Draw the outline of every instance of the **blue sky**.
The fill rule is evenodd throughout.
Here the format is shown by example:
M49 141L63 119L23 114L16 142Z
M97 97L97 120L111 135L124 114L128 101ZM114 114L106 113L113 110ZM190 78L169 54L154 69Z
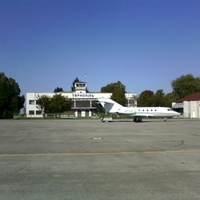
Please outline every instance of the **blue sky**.
M27 92L52 92L57 87L61 87L66 91L70 91L73 80L77 77L81 80L87 82L89 91L94 92L100 91L101 87L113 82L120 81L126 86L126 91L138 94L147 89L155 92L159 89L163 89L165 93L172 92L171 81L181 76L190 73L199 78L200 76L200 0L0 0L0 72L4 72L7 77L12 77L18 82L23 95ZM86 77L83 76L87 73Z

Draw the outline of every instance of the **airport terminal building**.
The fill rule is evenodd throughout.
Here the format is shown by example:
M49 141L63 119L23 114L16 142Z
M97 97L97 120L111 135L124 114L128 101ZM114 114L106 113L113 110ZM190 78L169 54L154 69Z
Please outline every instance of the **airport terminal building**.
M112 93L89 92L87 92L87 83L85 82L76 82L75 85L75 91L73 92L50 93L26 93L25 104L25 111L26 117L30 118L40 118L44 116L44 112L41 108L37 103L37 101L40 97L45 96L52 97L56 94L60 94L63 96L72 100L72 105L70 113L71 118L72 117L91 117L96 114L98 103L97 98L111 98L112 94ZM126 93L127 103L128 101L128 106L136 106L137 102L136 101L136 96L138 95L131 93Z

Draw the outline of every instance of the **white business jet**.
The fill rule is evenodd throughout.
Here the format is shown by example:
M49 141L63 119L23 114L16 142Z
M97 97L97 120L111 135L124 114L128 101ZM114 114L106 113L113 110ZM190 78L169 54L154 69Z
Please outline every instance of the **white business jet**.
M171 108L165 107L125 107L110 99L106 98L98 98L98 100L100 103L104 108L106 113L116 114L121 115L133 116L133 121L136 122L141 122L143 117L161 117L165 118L164 121L168 120L167 119L167 117L173 117L178 116L181 114L177 112L172 110Z

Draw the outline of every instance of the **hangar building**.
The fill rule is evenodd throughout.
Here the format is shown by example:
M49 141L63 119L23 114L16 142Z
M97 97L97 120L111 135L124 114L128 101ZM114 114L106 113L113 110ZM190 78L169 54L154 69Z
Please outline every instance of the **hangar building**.
M177 111L181 113L182 113L184 118L196 118L200 119L200 93L194 93L179 100L174 103L172 103L172 108Z

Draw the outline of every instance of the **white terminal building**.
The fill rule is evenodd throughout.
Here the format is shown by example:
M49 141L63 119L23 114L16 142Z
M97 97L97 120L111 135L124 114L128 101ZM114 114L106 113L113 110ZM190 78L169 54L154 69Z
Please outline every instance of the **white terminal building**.
M72 100L72 105L70 113L71 116L76 117L92 117L93 115L96 111L97 110L98 98L111 98L112 94L112 93L89 92L87 92L87 83L85 82L76 82L75 85L75 91L73 92L50 93L26 93L25 108L26 117L39 118L43 117L43 111L39 105L38 106L37 101L40 97L45 96L52 97L56 94L60 94L63 96ZM138 105L137 104L136 97L137 95L133 93L125 93L129 107Z

